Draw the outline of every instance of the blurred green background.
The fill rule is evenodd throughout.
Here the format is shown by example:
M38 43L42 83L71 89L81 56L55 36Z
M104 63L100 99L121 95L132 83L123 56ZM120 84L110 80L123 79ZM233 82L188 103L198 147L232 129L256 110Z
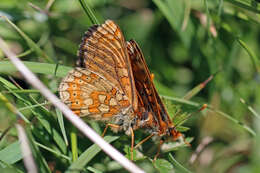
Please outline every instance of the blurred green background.
M88 2L100 24L107 19L112 19L119 25L127 40L133 39L137 41L143 52L150 71L155 74L155 84L159 93L173 101L165 100L169 108L173 104L179 106L182 112L193 113L191 117L185 122L185 127L189 127L188 131L184 132L185 136L194 138L190 147L173 147L171 153L178 162L192 172L249 172L260 172L260 122L259 118L260 106L260 65L259 60L260 8L258 2L253 0L141 0L89 0ZM7 42L12 51L19 55L22 61L41 62L52 64L61 64L74 68L77 57L77 50L85 31L93 24L77 0L36 1L16 0L0 0L0 15L8 17L11 21L41 48L44 55L36 51L4 18L0 18L0 37ZM6 57L0 50L0 91L8 101L21 111L30 122L27 128L27 132L32 135L31 139L71 159L71 151L70 144L67 146L57 119L58 112L36 91L28 85L14 68L9 68ZM10 112L1 98L0 103L0 165L4 171L25 172L17 142L17 133L15 128L16 116ZM49 167L53 167L52 171L65 171L72 165L72 161L44 149L37 144L35 154L41 161L40 172L46 172L50 171ZM159 163L154 164L148 159L142 158L136 161L137 165L149 172L183 172L184 170L169 158L169 152L163 151ZM100 152L84 166L84 171L95 172L126 172L104 153ZM217 72L214 78L204 89L190 100L199 105L205 103L209 104L213 108L197 113L198 108L175 99L181 98L193 88ZM38 75L43 82L57 95L57 88L61 79L47 69L42 69L43 73ZM113 135L121 137L111 144L124 153L130 145L130 138L122 133ZM79 155L93 144L79 133L78 138L78 149ZM199 152L194 162L190 161L191 155L195 153L197 146L205 144L206 139L210 139L210 143ZM144 155L153 158L154 152L146 153L146 148L157 144L151 141L140 150ZM73 129L71 124L65 120L67 136ZM137 142L148 135L139 131L136 135ZM101 133L103 127L90 121L93 128ZM246 127L252 128L252 133L247 132ZM4 132L9 126L10 130L5 134ZM34 69L37 74L41 69Z

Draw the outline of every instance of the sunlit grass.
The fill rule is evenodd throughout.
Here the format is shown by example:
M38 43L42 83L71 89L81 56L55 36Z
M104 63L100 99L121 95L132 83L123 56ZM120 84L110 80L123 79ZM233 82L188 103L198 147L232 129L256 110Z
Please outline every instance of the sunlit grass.
M61 79L74 67L77 58L75 45L79 44L82 36L90 25L100 23L106 19L114 19L122 29L128 41L128 35L139 41L150 69L155 75L155 81L158 91L166 101L167 108L177 123L181 122L179 127L192 147L188 147L180 141L167 143L156 163L151 161L157 149L157 138L146 142L135 151L135 163L147 172L169 172L173 169L177 172L214 172L231 170L235 172L245 170L245 172L260 171L257 160L259 132L259 111L260 99L259 76L259 44L257 39L259 34L258 18L259 6L255 0L250 3L235 0L221 1L174 1L168 0L107 2L103 1L54 1L51 7L47 7L46 2L35 2L35 6L47 11L43 14L38 8L31 8L25 0L16 4L12 1L4 0L0 9L1 15L12 16L9 18L1 17L0 24L0 35L19 56L30 70L37 74L44 84L48 86L53 93L57 94L57 88ZM97 146L88 140L67 121L58 110L54 108L41 96L39 92L24 82L17 69L0 53L0 171L10 169L20 172L26 172L23 162L17 134L14 124L20 120L16 116L18 112L25 122L25 128L39 172L87 170L91 172L118 172L125 171L121 166L112 160ZM104 139L130 158L129 150L131 139L123 133L115 134L108 130L108 134ZM205 136L211 136L213 141L198 154L198 158L192 166L188 164L191 154L195 152L197 146ZM135 132L135 142L137 143L149 135L142 130ZM98 133L102 133L105 124L93 122L88 122ZM205 79L219 71L206 86L200 87ZM210 26L214 26L217 32L217 38L211 34ZM197 111L205 104L209 106L201 112ZM197 16L197 12L203 15Z

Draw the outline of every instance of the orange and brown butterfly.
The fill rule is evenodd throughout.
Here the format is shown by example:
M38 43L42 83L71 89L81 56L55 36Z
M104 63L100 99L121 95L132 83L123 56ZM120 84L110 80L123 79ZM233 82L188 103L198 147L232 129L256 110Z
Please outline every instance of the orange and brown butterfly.
M59 87L59 92L61 100L76 114L81 117L87 117L90 119L108 122L103 135L109 125L114 131L119 131L124 130L127 135L132 135L132 144L131 148L133 149L134 137L133 131L140 128L146 129L151 134L147 138L140 142L140 144L144 142L151 137L155 135L168 137L175 140L181 136L181 133L177 131L170 118L154 86L152 76L147 66L143 55L137 43L133 40L126 42L120 29L112 20L107 20L104 24L91 26L84 36L78 52L79 59L76 68L69 72L67 76L63 79Z

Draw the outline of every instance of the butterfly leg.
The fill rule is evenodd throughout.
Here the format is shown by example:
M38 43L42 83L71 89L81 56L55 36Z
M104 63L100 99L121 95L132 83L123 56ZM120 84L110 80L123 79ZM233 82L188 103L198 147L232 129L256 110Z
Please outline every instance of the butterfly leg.
M133 156L134 142L134 132L132 128L133 127L130 127L131 135L131 160L133 160Z
M141 141L134 147L135 149L145 142L153 136L155 135L153 134L150 135Z
M165 142L162 140L160 140L160 143L159 143L157 152L153 160L154 162L156 160L160 153L161 145Z
M120 128L120 126L115 124L111 124L110 123L106 124L106 126L102 134L102 136L103 138L108 128L109 127L116 128Z

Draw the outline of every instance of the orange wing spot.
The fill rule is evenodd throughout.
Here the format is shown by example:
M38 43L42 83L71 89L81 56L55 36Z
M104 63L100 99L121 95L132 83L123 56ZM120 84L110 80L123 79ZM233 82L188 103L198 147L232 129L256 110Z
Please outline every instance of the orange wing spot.
M90 95L90 97L94 100L98 100L98 96L100 95L100 92L96 91L93 91Z
M111 91L112 95L115 96L117 91L116 88L113 88Z
M92 79L93 80L90 75L83 75L82 79L84 79L82 80L88 83L92 83Z
M92 113L96 114L100 113L100 112L98 108L93 106L94 107L89 107L88 109L90 113Z
M92 98L93 102L93 104L88 107L90 108L88 108L90 113L96 113L94 114L100 113L100 110L98 108L101 104L99 100L99 95L106 95L108 98L109 96L110 95L105 92L104 92L95 91L91 93L90 96Z
M80 116L80 110L73 110L73 113L77 115L78 116Z
M93 91L90 95L90 96L93 100L93 104L91 105L96 105L97 103L97 107L100 103L99 99L99 95L107 95L107 93L105 92Z
M118 106L110 106L110 108L108 109L110 109L109 113L113 113L111 114L116 115L119 111Z
M91 106L90 104L88 109L90 113L96 113L94 114L100 113L99 109L98 108L100 105L101 104L98 97L99 96L101 92L94 91L94 93L93 91L90 95L90 97L93 101L93 103Z
M115 35L120 37L121 35L121 33L119 29L117 28L115 32Z
M110 106L109 108L109 112L108 113L104 113L103 116L104 117L110 117L115 115L119 113L119 106Z
M76 99L80 99L81 97L80 96L81 92L79 91L77 91L72 89L67 91L69 92L70 96L69 100L72 101Z
M110 105L109 104L111 98L111 95L110 94L106 94L106 98L104 102L106 105Z
M120 103L119 104L124 107L130 106L128 105L130 104L128 100L122 100L118 102Z
M78 84L72 83L68 83L69 88L66 90L72 90L76 88L74 87L78 88L79 87Z
M91 78L97 79L98 77L99 76L93 73L90 74Z
M90 78L89 83L92 83L98 79L98 75L97 75L93 73L92 73L88 76L86 77L89 78Z
M102 115L105 119L106 118L113 116L113 114L111 113L105 113Z
M75 78L74 81L74 85L77 85L79 84L79 80L81 80L79 78ZM75 83L76 83L77 84L75 84Z
M73 99L69 100L73 103L70 105L71 110L72 109L79 109L84 106L83 101L78 99Z
M82 73L81 79L83 79L83 82L85 78L86 80L87 75L83 74Z

